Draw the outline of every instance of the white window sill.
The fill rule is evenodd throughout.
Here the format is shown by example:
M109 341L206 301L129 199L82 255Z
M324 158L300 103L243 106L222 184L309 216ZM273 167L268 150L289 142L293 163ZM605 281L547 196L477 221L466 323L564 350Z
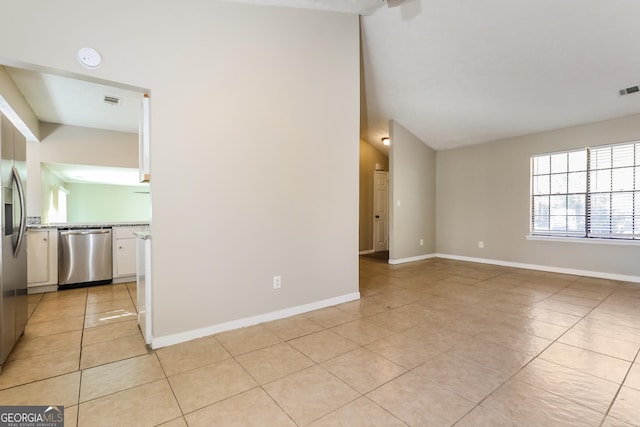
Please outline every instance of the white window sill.
M524 237L528 240L539 241L549 241L565 243L572 243L595 244L613 245L624 246L636 246L640 245L640 240L605 239L593 238L582 238L555 236L548 236L528 235Z

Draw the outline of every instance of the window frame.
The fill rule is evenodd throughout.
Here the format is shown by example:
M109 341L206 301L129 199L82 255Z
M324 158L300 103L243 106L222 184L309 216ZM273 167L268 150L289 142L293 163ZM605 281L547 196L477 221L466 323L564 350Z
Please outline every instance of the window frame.
M536 240L575 241L573 242L595 241L638 244L640 240L640 139L627 142L599 145L553 152L534 154L530 155L529 228L529 239ZM612 177L608 190L594 189L591 182L592 174L607 170L611 171L609 175L613 176L613 171L626 168L631 169L630 187L623 190L615 190ZM594 196L609 196L609 214L596 214L592 208ZM594 167L591 156L592 152L601 153L611 147L611 165ZM613 210L627 207L621 203L614 205L612 195L625 193L630 199L630 214L615 214ZM616 164L614 148L622 147L621 152L627 145L631 147L630 164ZM584 173L584 191L571 191L569 175L573 173ZM569 214L570 197L583 196L584 214ZM615 221L620 217L626 218L630 223L630 233L615 233L611 231ZM571 169L570 156L574 153L584 153L585 163L584 169ZM595 232L592 223L596 217L608 220L609 234ZM565 170L553 171L553 156L566 155L567 163ZM565 175L566 186L563 192L553 192L552 178ZM554 215L551 199L555 197L558 202L565 198L565 209L562 215ZM564 229L553 229L552 222L553 217L564 217L565 225ZM547 156L550 161L547 170L536 169L536 161ZM569 218L576 220L581 216L585 217L579 229L569 228ZM537 228L536 219L542 219L547 216L547 229ZM542 192L538 186L540 182L549 185L548 192ZM545 207L543 201L547 197L546 214L540 210L540 206ZM628 157L621 157L618 161L628 160ZM548 176L546 180L540 179ZM580 206L578 202L575 206Z

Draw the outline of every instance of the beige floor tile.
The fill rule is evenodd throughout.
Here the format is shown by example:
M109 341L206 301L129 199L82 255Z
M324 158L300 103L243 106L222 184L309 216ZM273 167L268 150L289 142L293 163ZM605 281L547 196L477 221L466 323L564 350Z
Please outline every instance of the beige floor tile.
M80 369L85 369L137 356L147 354L148 351L142 335L134 335L116 339L111 341L88 345L82 348L82 355L80 365Z
M83 402L161 379L165 377L163 370L155 354L148 354L88 369L82 371L82 386L80 390L80 402Z
M617 419L636 425L640 425L640 391L623 386L617 396L613 405L610 410L609 415Z
M627 423L623 421L610 416L607 416L601 427L634 427L634 425L632 424Z
M532 359L532 356L506 347L492 342L478 339L462 343L458 346L449 352L456 356L465 358L490 369L512 374L516 372Z
M262 325L257 325L218 334L215 337L226 349L232 355L238 355L266 347L282 342L280 338Z
M78 427L88 426L95 427L103 426L107 427L116 426L154 426L181 416L181 413L175 398L166 379L140 386L80 404L78 418Z
M36 304L40 302L43 299L44 293L39 293L35 294L29 294L27 297L28 304Z
M188 427L187 424L186 419L185 421L184 417L180 417L165 423L159 425L158 427Z
M134 335L138 335L141 333L138 325L138 320L131 320L89 328L83 331L82 344L84 346L110 341L120 338Z
M605 414L618 390L619 385L615 383L550 362L539 359L535 359L513 377L515 379L545 390Z
M583 318L582 316L563 313L538 307L536 306L529 311L528 316L534 319L554 324L559 326L570 327L574 325Z
M440 355L426 362L413 370L417 374L473 402L478 403L496 389L509 378L509 374L499 371L484 367L467 359L455 356L447 352Z
M238 395L191 413L185 417L190 427L226 426L231 427L269 427L292 426L296 425L261 388L257 387Z
M546 299L549 301L555 301L586 307L590 309L594 307L600 303L605 298L592 298L591 296L584 294L580 296L558 293Z
M624 378L630 366L629 362L580 348L557 342L539 355L539 358L545 360L592 375L620 384Z
M546 309L576 316L585 316L591 309L591 308L580 305L573 304L561 301L546 299L536 304L536 307Z
M129 291L127 289L126 283L120 283L116 284L111 284L89 287L87 289L88 295L105 294L125 291Z
M532 335L508 328L503 328L497 327L489 332L479 334L472 339L476 340L494 343L520 352L535 356L552 344L553 341L547 339Z
M169 378L170 383L182 410L186 414L248 390L258 385L235 360L231 359L226 360L173 376Z
M317 363L320 363L353 350L360 346L345 337L328 330L318 332L299 338L289 341L288 343L303 353L308 357Z
M87 296L87 288L80 288L78 289L72 289L53 292L44 293L41 301L48 301L67 298L71 298L81 296Z
M481 403L486 408L500 413L511 420L517 426L556 426L560 427L577 426L598 426L605 416L598 412L541 389L519 381L510 380Z
M249 373L259 384L265 384L313 365L313 361L287 343L281 343L273 346L251 352L236 357L236 359Z
M270 383L263 387L267 392L288 415L299 425L305 425L358 398L360 394L328 372L319 366L313 366L304 370Z
M522 332L532 335L550 340L555 340L567 331L570 327L556 325L554 324L532 318L517 317L513 317L506 320L500 325Z
M29 319L29 323L48 322L54 320L66 318L76 317L85 315L85 305L75 305L58 309L57 308L47 309L40 309L40 307L37 307Z
M115 310L107 312L90 314L86 315L84 327L89 328L133 320L137 320L137 314L135 311L122 309L120 310Z
M27 306L27 319L29 319L35 310L38 304L33 304L29 303Z
M76 348L32 357L25 359L20 359L4 363L0 379L0 389L4 389L18 385L24 384L69 373L78 370L80 354L80 349Z
M84 316L77 316L79 317L74 317L55 320L47 322L33 323L29 321L26 326L23 338L29 339L38 337L54 335L60 333L74 331L83 329L84 321Z
M135 312L135 308L133 305L131 298L127 295L127 299L117 299L92 303L87 304L86 309L86 314L91 314L109 312L116 310L125 310Z
M366 320L377 325L395 332L400 332L408 329L418 324L422 320L418 317L399 310L402 308L386 311L366 318Z
M0 402L4 405L51 405L72 406L78 404L78 395L80 383L80 372L76 371L71 373L15 387L0 391Z
M344 303L336 306L337 309L358 317L365 317L380 313L388 310L388 306L382 301L374 299L375 296Z
M98 292L90 292L87 296L87 304L92 304L116 300L126 299L130 299L130 295L128 290L120 288L119 290L115 290Z
M71 427L76 427L78 422L78 405L74 405L76 406L71 406L69 407L65 406L64 409L64 426Z
M362 319L360 319L337 327L330 330L360 345L366 345L391 335L393 332L389 330Z
M323 329L323 327L305 318L304 316L300 315L270 322L262 324L268 329L280 338L285 341L293 339L316 332Z
M460 421L455 424L456 427L522 427L505 416L499 413L477 405L473 410L463 417Z
M415 333L409 333L405 332L393 335L368 345L364 347L408 369L413 369L428 360L446 351L448 347L439 346L428 343L416 338Z
M592 333L582 328L577 330L573 328L557 340L560 342L593 351L632 362L640 348L640 343L636 343L620 340L603 335Z
M82 330L66 332L53 335L26 339L24 338L20 339L6 360L12 360L23 359L35 356L56 352L74 349L80 349Z
M321 365L346 383L361 393L366 393L403 374L408 370L368 350L362 348L329 360Z
M38 304L38 310L54 310L66 308L70 307L85 306L86 304L86 295L78 295L73 297L54 299L50 300L42 301Z
M329 328L341 325L357 319L359 317L333 307L329 307L322 309L313 311L306 314L303 316L311 321L325 328Z
M624 386L640 391L640 362L632 365L631 369L630 369L624 382Z
M206 337L162 348L155 351L167 376L171 376L183 372L221 361L231 356L217 340L215 337Z
M350 403L310 424L313 427L400 427L407 425L401 421L366 397L362 397Z
M579 331L584 334L597 334L620 340L632 342L640 345L640 323L635 327L631 327L613 324L599 320L591 318L588 316L572 328L572 331ZM637 309L640 311L640 304Z
M409 425L452 425L474 407L473 403L414 373L409 372L366 395L379 405Z

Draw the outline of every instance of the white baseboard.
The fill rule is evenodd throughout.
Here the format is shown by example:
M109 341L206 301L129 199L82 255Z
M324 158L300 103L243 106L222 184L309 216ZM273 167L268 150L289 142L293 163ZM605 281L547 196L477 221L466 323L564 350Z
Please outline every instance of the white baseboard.
M280 319L316 310L359 299L360 293L356 292L311 303L275 311L219 324L175 334L157 337L153 337L151 343L151 348L155 349L168 346L227 331L255 325L261 323Z
M419 261L436 257L438 255L434 254L425 254L427 255L422 255L413 257L397 259L389 259L389 264L401 264L411 262Z
M633 282L640 282L640 276L635 276L585 270L549 266L521 263L497 260L446 254L437 253L435 256L439 258L443 258L457 260L496 265L502 266L542 271L557 273L599 278L614 280Z
M362 255L374 253L374 250L372 249L368 250L361 251L360 250L359 255Z

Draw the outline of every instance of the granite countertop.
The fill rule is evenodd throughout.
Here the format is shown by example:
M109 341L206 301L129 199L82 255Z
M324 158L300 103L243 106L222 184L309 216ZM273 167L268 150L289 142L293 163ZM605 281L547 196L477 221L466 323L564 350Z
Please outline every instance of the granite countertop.
M58 229L81 228L106 228L126 226L148 226L150 222L106 222L102 223L63 223L41 224L31 224L27 225L27 229L45 229L54 228Z

